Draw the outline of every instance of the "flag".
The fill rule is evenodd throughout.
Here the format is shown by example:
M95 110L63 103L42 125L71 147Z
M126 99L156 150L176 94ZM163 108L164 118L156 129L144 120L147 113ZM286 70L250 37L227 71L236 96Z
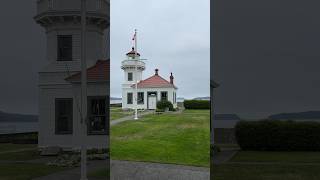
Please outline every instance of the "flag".
M132 39L133 42L136 38L136 33L134 33L134 35Z

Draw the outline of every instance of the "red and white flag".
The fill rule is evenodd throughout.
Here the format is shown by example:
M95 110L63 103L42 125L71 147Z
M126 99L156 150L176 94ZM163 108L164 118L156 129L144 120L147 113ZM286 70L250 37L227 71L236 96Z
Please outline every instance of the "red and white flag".
M134 33L134 35L132 39L134 41L136 38L136 33Z

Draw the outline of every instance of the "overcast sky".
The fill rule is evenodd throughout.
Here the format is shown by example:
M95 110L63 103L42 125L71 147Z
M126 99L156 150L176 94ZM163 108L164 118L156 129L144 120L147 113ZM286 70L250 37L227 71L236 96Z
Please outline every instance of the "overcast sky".
M161 1L139 0L115 0L111 2L111 96L121 97L121 84L123 81L123 73L120 67L121 60L125 59L125 55L131 48L132 44L131 39L135 28L138 28L139 50L143 58L148 59L146 63L146 69L143 75L144 79L150 76L154 73L154 68L160 68L159 74L168 80L170 72L173 72L178 89L178 97L186 97L209 96L209 74L210 70L209 63L209 50L210 45L209 34L209 0L197 0L199 1L186 0L182 3L179 1L165 0ZM0 111L34 114L38 112L38 93L37 80L38 76L37 72L46 64L46 42L44 29L34 22L33 18L36 13L36 0L6 0L1 2L0 11L0 20L2 24L0 30L0 60Z
M249 0L218 0L214 5L214 27L215 31L213 36L214 42L214 57L213 70L214 78L222 85L215 92L215 108L217 113L237 113L243 117L259 118L264 117L272 113L289 112L296 112L314 110L320 110L320 96L319 98L320 87L320 20L319 1L277 0L267 0L263 1Z
M215 90L215 109L217 113L237 113L244 117L263 117L272 113L320 110L320 100L319 96L320 88L320 20L319 2L315 1L281 0L258 1L254 0L215 0L213 41L214 57L213 70L214 78L221 86ZM119 64L125 57L125 53L131 49L132 44L131 40L134 29L138 28L139 42L139 50L143 58L147 59L146 69L143 75L145 79L153 74L155 68L159 68L161 76L168 79L171 70L174 74L176 83L179 88L178 97L188 97L205 96L209 94L209 0L186 1L179 1L165 0L161 1L149 0L112 0L111 5L111 88L112 96L120 97L123 74ZM2 24L0 30L0 110L9 112L28 113L37 113L38 90L37 83L37 73L45 64L45 34L43 29L33 21L36 5L35 0L6 0L1 2L0 11L0 20Z
M182 1L164 0L159 1L153 0L113 0L111 3L111 96L116 97L121 97L121 85L124 80L124 74L121 68L121 61L125 59L125 54L130 51L133 44L131 40L134 33L134 28L138 29L138 50L142 57L146 59L146 69L143 73L143 80L153 75L155 67L159 69L159 74L164 78L169 80L170 72L172 72L175 78L175 84L179 87L177 95L179 97L191 98L210 95L209 85L210 75L210 0L186 0Z

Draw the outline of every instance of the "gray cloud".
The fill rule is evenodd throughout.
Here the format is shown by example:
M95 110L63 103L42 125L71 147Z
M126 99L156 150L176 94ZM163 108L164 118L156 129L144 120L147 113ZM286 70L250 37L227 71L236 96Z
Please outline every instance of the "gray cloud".
M193 1L189 0L181 2L168 0L160 1L151 1L145 0L137 1L122 0L112 2L111 7L111 69L111 95L121 97L121 84L123 81L123 72L120 68L122 59L125 59L125 53L131 49L132 44L131 39L135 28L138 28L138 48L143 57L148 59L146 62L146 69L143 75L145 79L153 74L155 68L160 68L160 74L165 78L169 79L170 72L174 73L176 85L179 87L178 96L188 97L205 96L209 95L210 51L210 31L209 0Z

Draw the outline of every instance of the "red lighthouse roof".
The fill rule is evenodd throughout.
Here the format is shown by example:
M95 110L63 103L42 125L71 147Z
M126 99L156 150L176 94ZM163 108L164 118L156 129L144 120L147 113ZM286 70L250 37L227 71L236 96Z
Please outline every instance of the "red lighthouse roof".
M138 88L173 88L177 89L177 87L172 83L171 83L165 79L158 75L158 69L155 70L155 75L152 76L144 80L140 81L137 85ZM133 87L135 87L135 85L130 86Z

